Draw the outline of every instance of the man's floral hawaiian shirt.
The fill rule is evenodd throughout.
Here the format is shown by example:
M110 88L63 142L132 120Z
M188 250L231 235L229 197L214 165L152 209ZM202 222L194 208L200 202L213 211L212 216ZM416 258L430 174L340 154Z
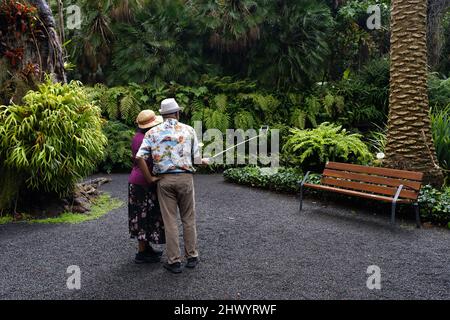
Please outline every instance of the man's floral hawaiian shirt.
M140 148L136 156L142 158L147 159L151 154L153 161L153 175L166 173L185 172L195 172L193 164L194 159L199 159L200 155L197 136L193 128L174 119L166 119L163 123L151 129L147 132Z

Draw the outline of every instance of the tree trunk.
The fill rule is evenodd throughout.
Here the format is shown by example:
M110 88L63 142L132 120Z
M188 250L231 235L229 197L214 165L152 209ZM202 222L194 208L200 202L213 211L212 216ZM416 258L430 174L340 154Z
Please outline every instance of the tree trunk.
M427 0L393 0L391 11L391 50L390 89L388 127L385 164L389 167L423 172L425 176L425 182L435 185L442 185L443 179L442 171L439 167L432 138L427 89Z
M25 93L30 89L34 89L36 84L43 80L44 74L49 74L55 82L66 82L66 76L64 68L64 59L61 44L56 29L56 24L51 11L46 1L42 0L12 1L0 0L0 33L1 37L0 46L0 88L0 104L7 104L12 102L19 103ZM33 7L37 10L32 12Z
M35 6L38 10L39 16L44 25L47 32L47 39L40 43L41 49L41 55L43 59L42 64L42 69L53 76L56 81L65 82L67 81L64 67L64 58L61 43L56 30L56 24L50 8L45 0L28 0L29 3Z

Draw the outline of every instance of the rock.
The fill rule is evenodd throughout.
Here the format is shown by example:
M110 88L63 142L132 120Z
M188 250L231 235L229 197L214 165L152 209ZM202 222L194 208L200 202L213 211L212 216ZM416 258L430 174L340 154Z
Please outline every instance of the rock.
M84 207L85 206L80 205L76 205L71 208L71 210L72 212L77 213L85 213L89 210Z

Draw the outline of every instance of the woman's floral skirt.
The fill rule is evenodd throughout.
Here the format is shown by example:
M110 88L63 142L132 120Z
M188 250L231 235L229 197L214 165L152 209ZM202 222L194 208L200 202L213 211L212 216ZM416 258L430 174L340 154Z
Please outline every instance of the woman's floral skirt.
M129 231L132 238L136 238L141 241L147 241L154 244L163 244L166 242L165 237L164 226L156 191L155 189L149 188L134 184L128 184L128 202L129 224Z

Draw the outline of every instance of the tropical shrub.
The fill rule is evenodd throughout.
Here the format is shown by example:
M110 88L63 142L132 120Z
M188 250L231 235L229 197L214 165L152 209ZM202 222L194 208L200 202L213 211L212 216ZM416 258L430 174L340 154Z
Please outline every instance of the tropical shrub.
M445 188L441 190L436 189L429 185L427 185L422 187L419 196L419 202L421 210L421 217L426 220L429 221L441 223L448 224L450 223L450 187Z
M123 172L124 171L128 171L132 168L131 149L131 141L134 135L135 130L118 121L108 121L103 126L103 132L107 138L108 141L105 150L103 159L98 167L100 171L110 173L113 171Z
M320 1L312 0L301 1L290 0L281 2L272 1L268 2L270 13L267 17L262 39L251 53L248 73L254 76L269 87L285 88L289 87L293 88L306 87L322 77L326 66L326 60L330 53L329 40L334 24L330 8Z
M362 136L360 134L350 133L338 125L327 123L323 123L315 129L302 130L296 128L291 130L291 134L283 148L283 157L287 164L309 170L321 171L327 161L333 161L353 163L366 164L372 160L372 156L366 144L361 140Z
M0 191L1 207L8 205L18 193L28 190L33 191L55 193L61 196L67 195L72 189L77 181L92 172L96 167L97 161L102 159L106 138L101 130L100 109L90 102L80 83L74 82L67 84L53 83L48 79L39 86L37 91L30 91L23 99L23 105L0 106L0 151L2 188Z
M297 169L291 168L278 168L274 169L270 168L263 168L251 166L240 168L231 168L224 171L223 174L226 181L232 182L240 184L272 190L286 192L299 192L299 186L298 182L302 180L303 176L302 172ZM320 176L316 174L311 174L308 178L308 183L318 183L320 180Z
M448 107L439 111L435 112L431 112L431 118L433 139L436 151L440 166L449 173L450 167L450 104Z
M384 54L389 53L389 22L390 0L345 0L340 6L336 6L336 10L335 25L333 35L330 41L333 52L330 65L331 73L342 72L347 69L354 69L358 70L367 62ZM378 5L381 11L381 28L372 30L367 29L367 23L371 14L367 12L370 5Z
M388 112L389 92L389 61L385 58L381 58L370 62L362 68L360 72L354 74L351 72L339 81L327 84L326 89L333 95L342 97L345 102L342 112L334 115L334 119L347 126L362 128L372 127L373 123L380 126L386 121Z
M437 74L430 74L428 82L428 91L430 106L436 110L440 110L450 106L450 78L446 78L442 79L437 76Z

